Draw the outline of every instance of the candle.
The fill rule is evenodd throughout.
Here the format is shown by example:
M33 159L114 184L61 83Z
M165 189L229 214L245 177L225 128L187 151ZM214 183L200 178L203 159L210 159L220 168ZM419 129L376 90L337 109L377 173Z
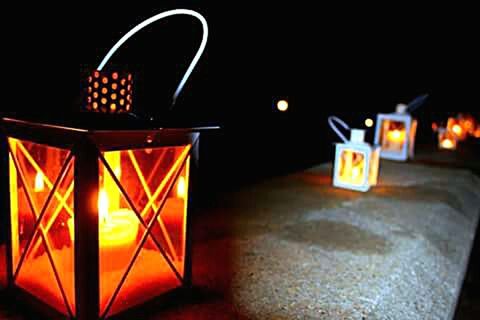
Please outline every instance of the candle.
M343 154L343 165L340 176L340 179L347 183L355 184L359 185L362 184L363 178L363 172L364 158L356 153L351 151L345 151Z
M406 135L405 130L393 129L395 130L389 130L387 133L386 140L386 145L387 149L400 150L402 150Z
M447 149L451 150L455 149L455 147L454 142L450 139L446 138L441 141L440 146L443 149Z

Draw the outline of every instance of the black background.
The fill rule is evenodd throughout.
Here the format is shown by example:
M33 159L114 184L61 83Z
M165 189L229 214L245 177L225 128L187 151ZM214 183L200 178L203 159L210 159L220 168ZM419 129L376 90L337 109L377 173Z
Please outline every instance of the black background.
M157 23L136 36L114 56L111 67L130 70L136 74L135 113L158 117L167 125L189 126L220 125L222 130L204 137L202 150L205 172L226 184L294 169L330 159L333 141L338 140L327 127L326 116L333 114L341 116L354 127L363 127L363 121L380 111L391 112L399 102L406 103L421 93L430 93L430 99L414 115L420 119L419 141L432 142L431 121L445 121L447 116L466 110L478 113L478 39L475 30L479 30L473 8L435 5L402 4L398 5L306 4L294 2L262 2L247 0L224 3L197 1L164 1L150 5L124 2L96 3L79 2L74 6L19 3L3 12L11 18L3 22L5 31L4 52L5 77L9 82L1 109L5 111L38 116L52 120L74 118L81 105L82 82L119 38L138 23L159 12L179 7L194 9L204 14L209 22L211 35L206 52L187 84L173 112L168 112L172 94L200 43L201 29L198 22L188 17L175 17ZM287 98L291 104L288 113L279 113L274 106L276 99Z

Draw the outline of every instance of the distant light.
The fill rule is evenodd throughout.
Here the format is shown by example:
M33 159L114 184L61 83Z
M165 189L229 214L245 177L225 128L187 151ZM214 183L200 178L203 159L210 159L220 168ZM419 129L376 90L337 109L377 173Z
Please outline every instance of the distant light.
M288 110L289 106L288 101L285 100L281 100L277 102L277 109L282 112L286 112Z
M456 124L452 127L452 131L457 135L463 134L462 133L462 129L460 125Z
M432 125L432 129L435 133L438 129L438 124L435 122L433 122Z
M365 126L368 127L372 127L374 123L372 119L368 118L367 118L364 123L365 123Z

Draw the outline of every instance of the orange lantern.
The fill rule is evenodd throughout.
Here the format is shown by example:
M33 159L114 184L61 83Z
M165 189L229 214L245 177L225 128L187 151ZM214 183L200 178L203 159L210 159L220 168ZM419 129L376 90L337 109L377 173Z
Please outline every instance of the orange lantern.
M450 150L455 150L457 147L457 142L456 137L453 133L449 131L444 128L440 128L439 130L438 128L438 145L439 149Z
M413 119L406 111L408 107L405 105L398 105L397 108L396 113L384 114L378 114L375 135L375 144L380 145L381 149L380 157L387 159L406 161L409 157L413 159L416 130L417 128L417 120Z
M177 288L191 285L191 253L188 238L191 164L195 164L198 153L199 131L174 129L131 131L100 131L53 126L4 118L0 122L0 126L6 135L1 138L9 179L2 182L10 193L2 211L9 212L8 267L9 286L16 292L45 304L50 313L81 319L93 319L109 317Z

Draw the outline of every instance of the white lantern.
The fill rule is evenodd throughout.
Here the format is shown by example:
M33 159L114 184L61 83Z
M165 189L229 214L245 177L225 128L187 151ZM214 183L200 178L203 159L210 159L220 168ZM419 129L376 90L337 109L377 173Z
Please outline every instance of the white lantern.
M404 161L414 156L414 148L417 125L417 120L412 117L407 111L407 105L399 104L395 113L383 114L378 114L377 118L374 143L381 147L380 157L386 159Z
M334 120L338 122L347 129L348 127L344 122L339 119L334 117L330 117L329 122L333 129L342 139L344 143L336 143L335 162L333 172L333 186L336 187L365 192L369 190L371 186L376 185L379 171L379 162L380 148L372 146L364 141L365 131L360 129L352 129L349 142L334 126L332 121Z

